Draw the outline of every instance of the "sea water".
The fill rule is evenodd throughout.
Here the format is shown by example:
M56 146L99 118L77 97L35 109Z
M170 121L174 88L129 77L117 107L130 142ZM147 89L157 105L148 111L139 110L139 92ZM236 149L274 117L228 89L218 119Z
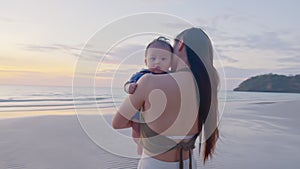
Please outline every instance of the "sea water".
M72 87L27 86L1 85L0 88L0 112L38 111L49 110L61 110L74 109L74 103L77 108L88 108L92 107L96 104L100 108L106 108L113 107L120 104L127 94L120 88L99 87L95 88L89 87L76 88L80 91L74 94ZM274 102L300 100L300 94L290 93L274 93L252 92L219 91L219 99L220 103L235 102ZM73 102L75 98L77 102Z

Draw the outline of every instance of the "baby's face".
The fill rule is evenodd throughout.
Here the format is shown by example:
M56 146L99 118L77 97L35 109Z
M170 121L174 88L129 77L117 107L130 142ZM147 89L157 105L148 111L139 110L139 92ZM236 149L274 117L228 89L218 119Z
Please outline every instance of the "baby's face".
M171 65L171 60L172 54L169 50L157 48L149 48L147 54L145 61L148 68L148 69L154 73L159 73L168 72Z

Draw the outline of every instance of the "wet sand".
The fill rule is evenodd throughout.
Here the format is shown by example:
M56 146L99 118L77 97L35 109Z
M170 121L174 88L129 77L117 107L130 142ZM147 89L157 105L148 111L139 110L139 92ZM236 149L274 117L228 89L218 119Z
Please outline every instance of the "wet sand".
M122 168L136 168L139 159L122 157L112 154L104 150L100 147L85 133L80 124L75 113L71 111L65 112L49 112L40 116L36 116L40 113L34 113L29 116L16 115L9 118L7 113L0 121L0 169L89 169ZM247 169L253 168L260 169L270 168L274 169L289 168L299 168L300 150L300 114L299 110L300 106L300 101L272 103L238 102L227 103L222 118L220 125L221 138L218 142L215 156L203 167L201 161L201 157L198 157L198 168ZM106 114L107 120L110 121L111 115ZM196 146L195 155L199 151Z

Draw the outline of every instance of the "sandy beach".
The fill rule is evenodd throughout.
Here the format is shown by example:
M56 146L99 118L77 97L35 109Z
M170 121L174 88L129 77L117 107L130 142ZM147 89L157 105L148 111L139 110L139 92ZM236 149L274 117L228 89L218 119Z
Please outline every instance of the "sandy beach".
M138 160L119 157L103 150L92 141L86 134L81 127L76 115L63 115L66 114L72 114L72 112L60 112L60 115L48 115L3 119L0 120L0 150L0 169L19 169L23 168L30 169L89 169L116 168L123 166L126 168L134 168Z
M139 159L121 157L110 153L104 150L93 142L84 131L80 125L76 115L73 111L63 111L61 112L49 112L37 117L37 113L32 113L31 116L19 116L15 115L9 118L7 113L3 113L0 122L0 169L95 169L118 168L136 168ZM200 159L197 155L199 168L242 169L254 168L259 169L263 169L270 168L274 169L291 168L299 168L300 134L300 117L299 110L300 101L291 101L287 102L235 102L227 103L220 124L221 138L218 142L216 153L213 160L202 166ZM106 115L109 120L112 115ZM195 154L199 153L196 147Z

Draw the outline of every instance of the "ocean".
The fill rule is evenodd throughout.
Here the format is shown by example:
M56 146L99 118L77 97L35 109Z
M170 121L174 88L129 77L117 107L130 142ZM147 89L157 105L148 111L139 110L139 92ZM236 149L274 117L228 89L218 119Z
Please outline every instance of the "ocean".
M126 93L121 89L104 87L94 88L96 89L84 87L77 89L76 96L72 91L72 87L57 87L35 86L28 86L0 85L0 112L12 112L35 111L62 110L70 110L74 109L74 103L77 109L86 109L94 107L95 105L99 108L109 108L120 104L122 100L126 97ZM250 102L257 103L278 102L285 101L300 100L300 94L290 93L273 93L249 92L219 91L219 97L220 105L226 105L227 102ZM75 98L76 102L73 102Z
M14 86L2 85L0 88L0 112L13 112L34 111L65 110L70 110L74 109L74 104L76 104L76 108L85 109L92 108L96 103L99 108L108 108L114 106L114 103L120 103L121 99L125 97L125 93L117 92L121 94L119 95L114 94L112 97L110 88L99 88L95 89L95 95L92 88L83 87L78 90L81 92L76 92L76 95L73 95L72 91L72 87L58 87L36 86ZM76 102L73 101L76 100Z

